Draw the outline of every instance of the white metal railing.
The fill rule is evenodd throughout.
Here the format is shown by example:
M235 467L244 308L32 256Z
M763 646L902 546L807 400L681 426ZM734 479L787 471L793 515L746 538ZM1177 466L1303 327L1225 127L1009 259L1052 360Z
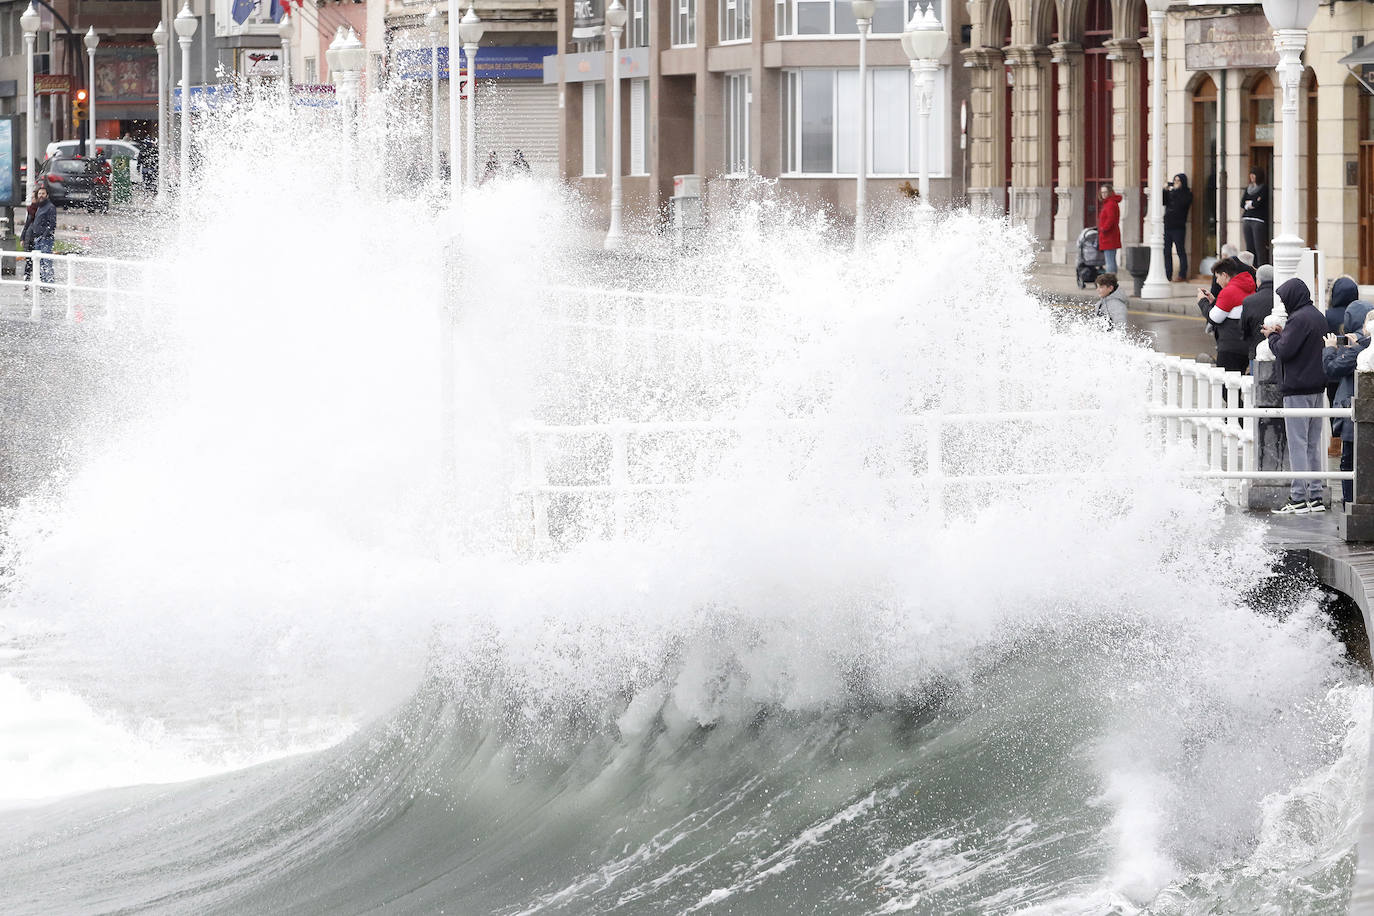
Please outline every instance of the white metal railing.
M527 454L528 477L514 491L535 547L547 547L554 541L551 511L557 500L595 498L606 501L608 533L613 539L627 536L633 500L684 494L700 484L706 457L689 450L710 451L712 446L750 434L819 428L821 420L797 419L760 423L707 421L613 422L558 425L523 423L513 430ZM1254 381L1247 376L1183 358L1143 353L1147 398L1142 410L1161 453L1188 453L1191 466L1177 472L1182 477L1223 482L1227 500L1245 506L1250 482L1290 480L1290 471L1260 469L1257 452L1257 420L1290 417L1351 418L1351 408L1262 408L1253 406ZM1087 467L1046 472L958 473L947 468L945 429L978 425L1101 421L1107 412L1101 407L952 414L922 414L894 417L889 424L903 430L904 453L892 464L904 470L893 478L893 486L920 495L933 518L943 518L946 494L956 487L1095 477L1129 477L1132 473L1106 467ZM697 467L683 479L649 479L633 473L631 455L635 443L649 437L673 437L676 445L664 447L670 471L679 471L684 463ZM550 464L579 466L586 479L588 463L600 466L594 480L553 481ZM1353 472L1325 471L1304 472L1302 476L1331 480L1351 480ZM666 476L652 461L639 461L655 476Z
M772 338L759 332L774 311L769 303L657 292L550 285L538 290L549 297L553 323L560 331L555 340L555 359L563 365L574 355L595 365L608 356L613 369L634 371L655 368L713 370L730 361L721 358L726 349L757 356L763 342Z
M66 320L76 320L95 313L110 319L123 310L142 309L170 295L155 283L151 274L158 265L154 262L65 254L48 254L37 251L4 252L4 259L15 267L13 274L0 274L0 305L26 313L29 319L38 320L59 309ZM27 264L32 264L30 275L25 278ZM13 300L4 295L6 290L15 294Z

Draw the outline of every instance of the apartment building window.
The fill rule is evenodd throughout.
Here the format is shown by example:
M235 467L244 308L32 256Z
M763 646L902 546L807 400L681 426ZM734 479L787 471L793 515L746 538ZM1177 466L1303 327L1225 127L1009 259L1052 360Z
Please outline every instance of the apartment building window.
M725 81L725 138L726 156L725 175L741 177L750 173L749 138L750 127L749 112L751 97L749 72L726 74Z
M606 130L605 107L605 83L601 81L583 82L583 110L582 115L583 137L583 175L589 177L597 177L606 175Z
M630 80L630 175L641 176L648 174L647 140L649 129L648 80L644 79Z
M849 0L775 0L775 24L778 37L788 37L818 35L857 35L857 27ZM918 6L918 0L877 0L871 32L875 34L896 34L902 31ZM937 17L944 21L944 0L933 0Z
M752 0L719 0L720 20L719 41L724 42L749 40L751 36L751 18Z
M807 69L786 71L782 83L783 164L785 173L799 175L852 175L858 172L858 75L856 70ZM919 125L909 71L903 68L877 68L869 70L869 175L914 175L919 165ZM931 174L941 175L947 172L944 138L948 136L948 107L945 101L945 73L938 70L934 88L935 102L931 117Z
M630 15L626 39L626 47L647 47L649 43L649 19L648 6L649 0L629 0L629 9Z
M669 7L672 17L670 32L671 43L675 47L696 45L696 0L669 0Z

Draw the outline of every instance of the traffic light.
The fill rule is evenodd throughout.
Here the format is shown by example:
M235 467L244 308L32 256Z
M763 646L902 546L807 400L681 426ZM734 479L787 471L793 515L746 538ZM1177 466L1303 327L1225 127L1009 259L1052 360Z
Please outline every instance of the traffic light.
M86 119L88 110L88 94L86 89L78 89L75 93L71 102L72 108L72 119L74 127L78 126Z

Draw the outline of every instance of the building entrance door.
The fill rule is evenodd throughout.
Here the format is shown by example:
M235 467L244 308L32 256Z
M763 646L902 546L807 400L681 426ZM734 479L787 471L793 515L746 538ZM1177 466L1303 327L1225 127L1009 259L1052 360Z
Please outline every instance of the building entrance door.
M1362 91L1360 96L1359 113L1360 145L1359 149L1358 182L1359 201L1358 206L1358 281L1361 285L1374 283L1374 96Z
M1101 187L1112 183L1113 161L1111 64L1104 42L1111 38L1111 15L1110 0L1090 0L1086 10L1083 36L1084 56L1085 176L1084 199L1085 226L1096 227Z
M1218 252L1216 211L1217 183L1217 87L1210 77L1204 77L1194 91L1192 107L1193 133L1192 168L1189 176L1194 197L1189 223L1189 263L1195 272L1199 269L1203 259Z

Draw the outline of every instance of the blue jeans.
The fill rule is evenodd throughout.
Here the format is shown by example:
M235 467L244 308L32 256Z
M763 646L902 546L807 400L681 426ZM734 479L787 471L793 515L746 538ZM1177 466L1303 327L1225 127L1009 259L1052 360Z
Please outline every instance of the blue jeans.
M1102 250L1105 260L1105 271L1115 274L1117 271L1117 249Z
M47 258L39 258L39 268L40 282L49 283L53 281L54 270L53 261ZM36 250L43 253L49 254L53 253L54 238L50 236L45 238L36 239Z
M1172 282L1176 276L1180 275L1186 278L1188 274L1188 264L1185 245L1186 228L1164 228L1164 247L1163 252L1164 262L1167 278ZM1173 252L1177 250L1179 266L1178 275L1173 271Z
M1323 440L1323 419L1319 417L1285 417L1285 427L1290 468L1296 476L1301 471L1316 471L1324 469L1325 447ZM1293 477L1291 482L1290 493L1292 501L1321 500L1323 493L1323 482L1319 479ZM1313 394L1283 396L1283 408L1320 408L1325 406L1324 391Z

